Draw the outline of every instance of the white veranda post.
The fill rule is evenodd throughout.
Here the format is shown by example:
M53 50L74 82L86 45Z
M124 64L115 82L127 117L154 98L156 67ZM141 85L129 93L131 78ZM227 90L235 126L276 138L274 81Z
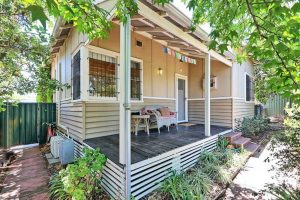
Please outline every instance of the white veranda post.
M205 58L205 136L209 136L211 135L210 128L210 86L211 68L211 62L210 53L208 53Z
M130 131L131 125L131 111L130 96L131 92L130 87L130 72L131 64L130 60L131 54L130 17L131 16L127 16L126 22L120 24L120 85L120 94L119 98L120 102L120 124L119 131L120 129L119 138L119 162L124 165L125 171L125 198L130 200L131 196L131 174L130 176L131 168L131 129Z

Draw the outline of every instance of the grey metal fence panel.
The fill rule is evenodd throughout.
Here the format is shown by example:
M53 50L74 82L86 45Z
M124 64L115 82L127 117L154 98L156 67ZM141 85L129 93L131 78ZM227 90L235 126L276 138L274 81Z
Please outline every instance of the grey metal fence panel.
M287 98L277 95L273 95L275 96L269 97L271 98L267 101L266 106L267 115L269 116L282 115L284 114L284 110L287 104L291 105L292 101L291 98Z

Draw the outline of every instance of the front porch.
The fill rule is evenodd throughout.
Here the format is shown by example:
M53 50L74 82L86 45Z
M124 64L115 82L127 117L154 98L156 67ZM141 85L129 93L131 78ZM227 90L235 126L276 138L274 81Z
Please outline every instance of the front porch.
M168 132L166 128L162 128L160 135L156 129L151 129L149 137L144 131L139 131L138 135L131 134L131 164L137 163L170 151L196 142L207 138L205 135L205 129L204 125L197 124L189 126L178 125L178 130L174 127L170 127L170 132ZM85 140L84 143L95 149L98 148L112 161L116 164L120 166L119 159L119 135L108 135L110 136L100 137ZM221 133L230 131L230 129L225 127L219 126L211 126L211 136L217 135Z
M160 135L156 129L151 129L149 137L144 131L140 131L137 136L131 133L131 161L130 176L131 194L136 199L142 198L159 187L165 178L169 177L174 171L185 171L194 165L198 160L200 154L205 150L209 151L214 149L219 135L223 135L232 131L230 128L218 126L210 126L211 136L205 136L205 126L200 124L189 126L178 125L178 130L173 126L168 133L167 128L162 128ZM103 174L102 185L105 190L109 193L112 198L117 199L126 199L126 190L125 186L126 178L126 172L124 166L119 163L119 135L112 135L102 137L86 139L82 145L92 148L99 148L108 158Z

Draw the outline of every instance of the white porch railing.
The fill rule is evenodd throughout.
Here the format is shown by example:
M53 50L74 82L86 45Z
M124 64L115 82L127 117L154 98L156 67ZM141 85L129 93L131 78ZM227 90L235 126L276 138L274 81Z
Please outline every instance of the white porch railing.
M200 155L204 150L211 151L216 148L217 137L233 131L232 130L228 130L204 139L178 148L154 157L131 165L131 189L133 197L138 200L160 187L163 181L167 178L172 175L172 171L176 171L180 172L185 171L195 165ZM102 188L114 199L125 199L125 173L123 169L112 161L108 159L105 167L103 173ZM85 147L91 148L89 145L75 141L75 157L82 157L82 149Z

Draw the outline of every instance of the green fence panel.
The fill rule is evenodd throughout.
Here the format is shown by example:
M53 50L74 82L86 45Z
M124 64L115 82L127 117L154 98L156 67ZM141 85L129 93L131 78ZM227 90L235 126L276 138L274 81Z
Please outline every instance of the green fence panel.
M45 123L54 122L56 121L56 107L55 103L20 103L15 106L11 104L4 105L5 111L0 113L0 147L8 147L16 145L38 143L42 144L46 142L47 134L47 127Z

